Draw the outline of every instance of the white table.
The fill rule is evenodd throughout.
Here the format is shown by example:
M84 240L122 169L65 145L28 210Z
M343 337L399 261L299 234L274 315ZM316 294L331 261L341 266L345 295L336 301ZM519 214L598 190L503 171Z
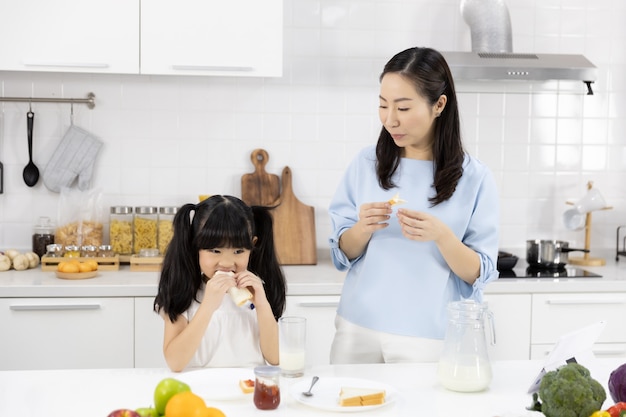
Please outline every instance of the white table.
M383 407L358 414L369 416L436 416L447 417L455 415L483 417L540 417L541 413L531 412L525 409L531 402L531 396L527 394L527 390L543 364L537 361L503 361L492 363L494 378L489 389L480 393L456 393L448 391L439 385L436 378L436 363L323 366L307 370L305 377L293 379L282 378L281 383L282 402L278 409L271 411L260 411L254 407L251 394L235 400L223 401L210 401L207 405L219 408L229 417L264 416L287 416L301 417L327 415L331 416L347 414L323 411L298 403L289 394L289 386L303 380L309 381L313 374L323 377L350 377L379 381L393 386L399 390L397 400ZM137 408L151 405L154 387L162 378L182 376L163 369L115 369L105 370L0 371L0 416L47 417L106 417L110 411L119 408ZM587 365L594 377L606 388L610 372L622 363L624 359L598 359ZM220 384L237 384L238 380L226 380L222 379L214 382ZM604 409L613 404L607 389L607 400L604 404Z

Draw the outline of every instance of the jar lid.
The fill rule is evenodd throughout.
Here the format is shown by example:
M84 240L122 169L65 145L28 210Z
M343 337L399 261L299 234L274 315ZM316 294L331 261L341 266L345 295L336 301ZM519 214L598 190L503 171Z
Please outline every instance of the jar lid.
M34 230L37 232L44 233L49 233L54 232L54 225L49 217L43 216L39 218L38 223L34 226Z
M159 213L162 214L167 214L172 215L176 214L179 208L180 207L172 206L167 206L165 207L160 207L159 209Z
M75 245L66 245L65 248L66 251L78 251L79 249L79 247Z
M84 247L83 245L81 249L85 251L96 251L96 246L92 245L85 245Z
M99 250L104 251L108 251L112 250L112 246L110 245L100 245L99 248Z
M112 206L110 209L110 213L113 214L132 214L133 210L134 209L130 206Z
M266 365L264 366L258 366L254 368L254 371L255 375L263 377L273 377L279 375L282 369L278 366L272 366Z
M140 207L135 207L135 213L138 214L153 214L157 213L157 207L151 206L138 206Z
M63 250L63 246L60 244L49 244L46 246L46 250L49 252L56 252L61 251Z

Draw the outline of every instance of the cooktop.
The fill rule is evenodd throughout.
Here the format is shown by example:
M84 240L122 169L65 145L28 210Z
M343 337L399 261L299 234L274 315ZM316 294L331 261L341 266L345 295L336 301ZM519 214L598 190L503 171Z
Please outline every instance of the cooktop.
M511 270L504 270L500 271L500 278L598 278L602 277L601 275L579 268L571 266L566 266L561 269L541 269L528 267L526 268L515 268Z

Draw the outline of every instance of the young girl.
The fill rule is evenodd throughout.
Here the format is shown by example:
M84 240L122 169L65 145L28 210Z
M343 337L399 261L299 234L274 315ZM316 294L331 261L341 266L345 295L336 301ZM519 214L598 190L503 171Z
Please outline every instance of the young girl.
M286 291L284 276L277 259L274 246L272 220L267 208L255 206L249 207L237 197L215 195L195 205L186 203L177 213L174 219L174 233L165 255L158 291L154 304L155 311L163 317L165 324L163 349L166 361L171 370L178 371L193 367L236 367L278 363L278 335L277 320L284 312ZM253 293L252 304L239 307L227 293L232 287L247 288Z

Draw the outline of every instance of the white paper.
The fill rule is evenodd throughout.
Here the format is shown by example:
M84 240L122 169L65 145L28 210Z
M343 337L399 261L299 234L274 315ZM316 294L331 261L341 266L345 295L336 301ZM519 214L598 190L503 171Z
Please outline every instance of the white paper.
M592 347L599 337L606 325L606 321L601 321L561 336L555 346L546 359L542 368L530 387L527 393L531 394L538 391L541 380L546 373L565 365L572 359L581 364L589 363L594 357L592 351Z

